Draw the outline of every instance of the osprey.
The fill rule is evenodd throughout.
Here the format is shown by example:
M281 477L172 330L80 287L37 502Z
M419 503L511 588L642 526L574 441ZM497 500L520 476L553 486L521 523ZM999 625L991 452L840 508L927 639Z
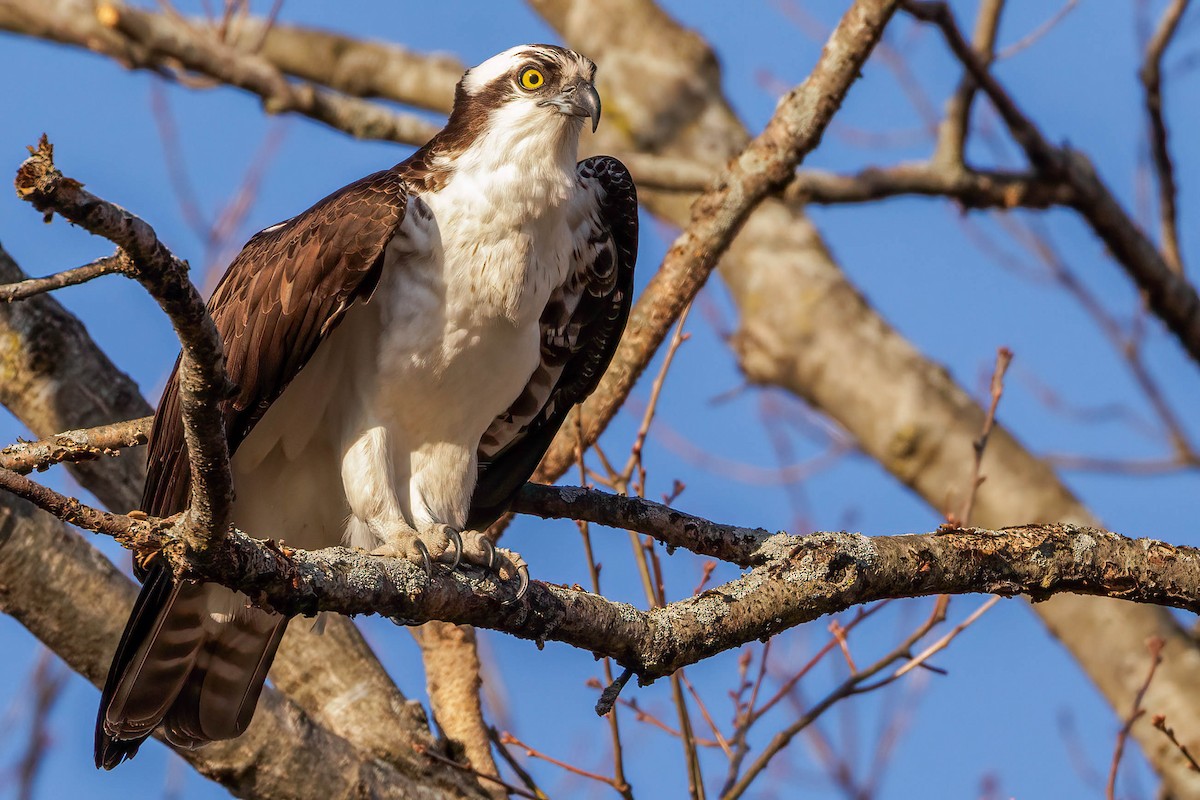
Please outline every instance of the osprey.
M481 532L501 515L535 468L569 411L594 389L611 357L628 316L637 243L637 200L630 174L618 160L602 156L575 163L582 122L599 123L600 107L591 60L558 46L528 45L510 49L467 71L458 86L447 126L406 161L333 192L303 213L254 235L231 264L209 302L237 393L223 406L236 492L232 521L250 534L281 536L292 546L314 549L343 543L422 564L467 562L519 576L522 593L529 575L519 556L495 549ZM95 751L96 765L110 769L132 755L160 723L168 741L187 748L240 735L250 723L264 681L287 624L286 617L253 607L246 595L214 584L175 581L161 559L151 563L110 667L98 714ZM161 518L184 510L189 502L189 471L174 373L156 410L142 510Z

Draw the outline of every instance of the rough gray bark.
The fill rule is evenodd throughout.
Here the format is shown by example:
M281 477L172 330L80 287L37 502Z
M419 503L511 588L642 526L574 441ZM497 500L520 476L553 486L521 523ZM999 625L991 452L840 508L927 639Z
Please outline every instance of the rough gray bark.
M1063 592L1100 595L1200 612L1200 550L1065 524L1034 525L996 530L949 528L934 533L870 537L846 533L815 533L799 536L720 525L695 518L676 524L659 524L679 512L642 500L611 495L596 503L598 493L570 488L544 490L561 496L556 514L619 526L638 520L638 530L668 545L705 555L736 553L753 568L741 577L693 596L643 611L584 590L534 581L518 601L487 572L479 582L466 570L426 574L420 566L401 559L383 559L341 546L306 552L259 541L232 530L199 561L164 522L106 515L101 524L123 544L142 554L157 553L181 576L237 587L259 605L290 616L332 611L344 614L380 614L409 622L444 621L490 628L538 642L558 641L613 659L647 683L707 658L832 613L882 599L963 593L1026 594L1038 601ZM56 515L84 525L96 525L97 513L51 507ZM610 519L605 506L627 507Z

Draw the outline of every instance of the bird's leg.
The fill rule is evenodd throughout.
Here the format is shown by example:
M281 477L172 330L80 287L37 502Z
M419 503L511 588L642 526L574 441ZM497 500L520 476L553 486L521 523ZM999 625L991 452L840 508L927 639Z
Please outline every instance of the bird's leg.
M462 548L458 532L446 524L420 523L414 526L406 518L397 494L395 473L389 432L382 426L373 426L360 433L348 447L342 461L342 481L351 513L347 530L349 543L378 555L405 559L422 566L428 575L432 575L433 562L445 560L457 566Z

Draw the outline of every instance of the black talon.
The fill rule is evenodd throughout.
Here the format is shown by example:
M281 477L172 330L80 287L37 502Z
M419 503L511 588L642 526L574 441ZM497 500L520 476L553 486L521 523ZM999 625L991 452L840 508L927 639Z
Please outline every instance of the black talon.
M418 550L422 558L424 569L428 578L433 578L433 570L431 558L425 543L418 538L414 540L414 544Z
M482 547L486 555L486 567L488 571L495 572L496 558L496 548L490 539L486 537L482 537Z
M453 561L449 566L450 571L455 570L459 565L461 561L463 549L463 542L460 533L456 530L447 526L445 529L446 535L454 546L455 551Z
M522 565L517 568L519 581L519 585L514 597L501 603L504 605L509 605L520 601L527 592L530 582L530 577L527 565Z

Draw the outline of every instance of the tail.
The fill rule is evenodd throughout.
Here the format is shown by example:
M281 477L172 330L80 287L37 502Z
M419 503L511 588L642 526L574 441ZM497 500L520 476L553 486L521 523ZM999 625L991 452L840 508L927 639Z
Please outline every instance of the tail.
M135 755L142 743L161 722L169 743L194 748L211 741L237 737L248 727L268 671L286 627L287 618L249 606L246 596L215 584L177 583L161 560L151 566L113 658L102 695L95 731L95 760L98 768L110 769Z

